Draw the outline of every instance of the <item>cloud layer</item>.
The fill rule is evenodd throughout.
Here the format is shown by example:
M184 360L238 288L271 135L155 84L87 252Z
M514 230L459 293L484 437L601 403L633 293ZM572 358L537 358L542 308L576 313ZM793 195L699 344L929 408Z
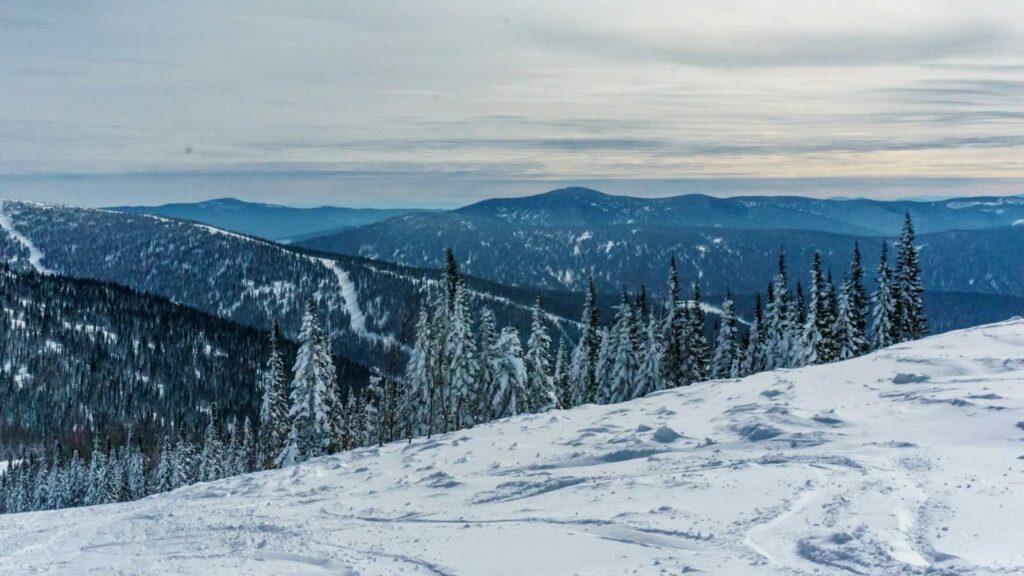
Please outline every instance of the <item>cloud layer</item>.
M976 180L980 191L1002 181L1006 192L1014 191L1024 173L1024 5L1017 1L804 2L552 1L331 2L38 2L14 0L0 6L0 193L52 197L53 182L64 182L65 191L124 173L140 181L194 177L217 183L235 175L234 185L179 194L219 194L265 174L293 175L293 201L351 203L376 193L382 203L452 201L450 189L516 192L535 183L578 181L635 182L786 181L822 179L883 182ZM173 192L149 188L135 193L178 199ZM904 189L902 185L859 192L883 196ZM299 182L334 182L303 188ZM355 183L360 197L346 196Z

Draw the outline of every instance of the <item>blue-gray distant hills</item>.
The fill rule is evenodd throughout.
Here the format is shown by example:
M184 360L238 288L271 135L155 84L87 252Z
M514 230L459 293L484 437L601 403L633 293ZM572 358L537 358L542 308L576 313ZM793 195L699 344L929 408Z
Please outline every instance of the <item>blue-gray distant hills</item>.
M197 222L236 232L268 239L288 242L374 223L399 215L420 212L414 209L365 209L325 206L309 208L298 208L271 204L247 202L233 198L221 198L195 203L175 203L156 206L120 206L107 208L112 211L128 213L152 215Z
M825 200L797 197L749 197L715 198L699 194L656 199L613 196L582 188L568 188L530 197L486 200L451 212L405 215L355 229L305 240L297 244L315 250L360 256L414 266L437 266L439 252L451 245L468 273L509 285L579 291L591 275L602 292L617 292L623 283L634 287L644 283L655 295L662 291L668 259L675 254L683 277L690 281L700 278L706 292L722 294L727 287L738 293L751 293L764 288L774 272L779 248L785 248L794 279L804 279L815 250L822 252L824 264L841 278L855 240L861 244L865 267L871 276L882 241L897 235L905 213L910 212L918 231L925 285L927 290L1023 296L1024 286L1024 227L1014 225L1024 222L1024 197L985 197L926 202L858 200Z

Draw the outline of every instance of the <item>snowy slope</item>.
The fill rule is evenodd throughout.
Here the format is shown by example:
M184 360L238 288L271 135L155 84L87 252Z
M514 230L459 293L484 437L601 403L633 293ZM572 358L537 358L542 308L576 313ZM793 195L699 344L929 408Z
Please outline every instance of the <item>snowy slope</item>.
M1024 320L1017 320L943 335L835 365L776 372L662 392L634 402L515 418L453 434L329 457L294 468L198 485L134 503L0 517L0 574L482 574L679 574L690 569L715 574L1014 574L1024 573L1024 358Z

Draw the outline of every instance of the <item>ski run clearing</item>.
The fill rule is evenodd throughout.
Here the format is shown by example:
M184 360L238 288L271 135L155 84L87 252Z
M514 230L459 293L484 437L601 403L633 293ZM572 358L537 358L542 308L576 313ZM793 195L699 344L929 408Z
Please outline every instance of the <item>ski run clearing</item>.
M28 254L28 260L33 269L40 274L48 274L53 273L41 263L44 255L35 245L31 240L17 230L11 218L7 213L4 205L6 201L0 199L0 226L7 234L24 248Z
M335 455L291 468L196 485L132 503L0 516L0 574L413 575L684 574L1024 574L1024 320L1016 320L937 336L832 365L771 372L662 392L628 403L510 418L452 434Z

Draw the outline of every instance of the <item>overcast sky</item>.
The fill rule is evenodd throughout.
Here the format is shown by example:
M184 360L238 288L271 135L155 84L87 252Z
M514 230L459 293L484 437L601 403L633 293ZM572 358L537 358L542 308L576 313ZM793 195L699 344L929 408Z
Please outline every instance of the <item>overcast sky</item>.
M652 195L705 191L716 194L769 193L872 196L1024 193L1024 1L883 1L579 1L268 1L176 0L172 2L2 0L0 15L0 195L90 205L187 201L226 195L291 204L454 206L487 196L527 194L570 183L588 184L610 192Z

